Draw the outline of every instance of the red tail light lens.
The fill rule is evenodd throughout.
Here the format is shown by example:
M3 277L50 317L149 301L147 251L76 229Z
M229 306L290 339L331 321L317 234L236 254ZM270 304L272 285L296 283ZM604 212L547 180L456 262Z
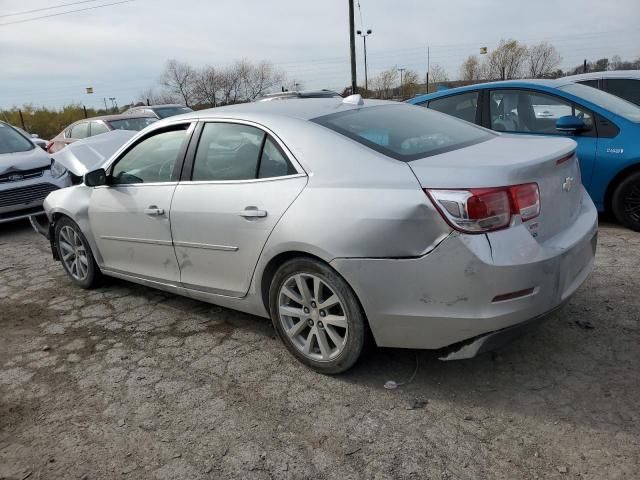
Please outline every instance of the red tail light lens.
M425 189L425 191L448 223L455 229L468 233L482 233L506 228L511 224L512 215L520 215L523 222L539 216L540 210L540 197L537 183L532 183L506 187L475 189Z

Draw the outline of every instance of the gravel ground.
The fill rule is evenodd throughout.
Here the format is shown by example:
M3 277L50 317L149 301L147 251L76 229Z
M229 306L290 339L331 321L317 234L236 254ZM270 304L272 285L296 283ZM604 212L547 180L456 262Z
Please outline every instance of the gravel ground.
M47 242L22 222L0 226L0 479L101 479L334 478L527 479L544 478L637 479L640 475L640 235L609 224L602 225L595 272L567 306L539 328L497 353L465 361L440 363L432 352L377 349L344 376L328 377L312 373L294 360L276 338L269 321L116 280L95 291L79 290L67 280L60 265L51 259ZM395 390L385 390L385 380L408 381L417 365L415 379Z

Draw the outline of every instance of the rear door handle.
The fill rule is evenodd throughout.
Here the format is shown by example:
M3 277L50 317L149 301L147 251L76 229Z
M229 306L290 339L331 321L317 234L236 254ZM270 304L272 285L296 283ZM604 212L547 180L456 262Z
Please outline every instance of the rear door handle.
M245 218L253 218L266 217L268 212L264 210L260 210L256 207L254 206L250 206L245 208L246 209L241 212L240 211L240 216L244 217Z
M164 209L158 207L154 205L153 205L144 210L144 214L151 216L160 216L165 214Z

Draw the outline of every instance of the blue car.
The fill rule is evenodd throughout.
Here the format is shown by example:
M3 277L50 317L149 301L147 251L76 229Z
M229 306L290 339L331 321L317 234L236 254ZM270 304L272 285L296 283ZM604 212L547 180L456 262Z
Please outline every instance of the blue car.
M577 153L581 169L582 181L600 212L611 211L618 221L629 228L640 232L640 107L600 90L560 79L549 80L500 81L446 90L413 98L408 103L424 106L500 132L529 135L569 136L577 142Z

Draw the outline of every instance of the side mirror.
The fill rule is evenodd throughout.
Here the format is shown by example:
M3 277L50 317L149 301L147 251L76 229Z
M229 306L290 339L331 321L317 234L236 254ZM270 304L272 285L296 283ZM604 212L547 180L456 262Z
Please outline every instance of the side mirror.
M86 186L92 187L99 186L107 184L107 178L106 171L102 168L91 171L85 174L84 178L84 182Z
M32 133L31 136L33 138L39 138L39 135L35 133Z
M564 116L557 119L556 124L556 130L561 132L572 133L578 133L587 130L587 127L583 120L577 117L572 115Z

